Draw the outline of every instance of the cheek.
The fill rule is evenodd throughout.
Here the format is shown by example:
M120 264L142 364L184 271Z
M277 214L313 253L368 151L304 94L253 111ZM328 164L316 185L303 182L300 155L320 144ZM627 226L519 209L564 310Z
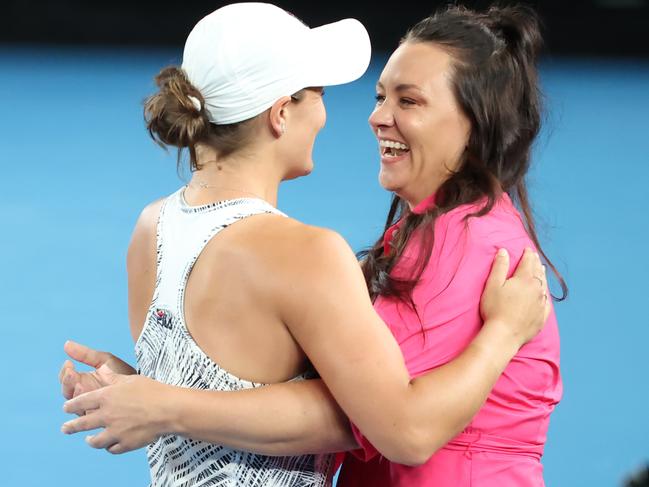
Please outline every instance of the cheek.
M446 117L446 118L438 120L426 127L422 127L421 131L418 135L419 144L413 148L413 164L417 172L422 175L436 176L447 175L450 170L454 170L458 167L468 141L468 125L455 117Z
M324 126L326 122L327 116L325 107L321 98L318 102L318 106L314 115L314 123L317 128L318 133Z
M457 164L465 149L467 144L470 131L470 124L467 119L458 113L453 113L442 125L444 131L439 134L445 136L445 143L443 147L445 156L447 163L457 167Z

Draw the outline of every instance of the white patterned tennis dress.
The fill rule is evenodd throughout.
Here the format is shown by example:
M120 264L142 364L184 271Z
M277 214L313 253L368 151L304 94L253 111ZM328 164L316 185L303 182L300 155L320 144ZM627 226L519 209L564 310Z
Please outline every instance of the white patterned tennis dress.
M187 329L183 314L185 289L192 267L210 239L229 225L249 216L266 213L284 215L264 200L252 198L229 200L201 206L190 206L185 202L182 188L163 201L157 228L157 275L154 296L148 312L143 330L135 346L139 373L161 382L177 386L209 390L231 391L262 386L233 376L208 357L192 338ZM256 487L269 486L284 487L331 486L332 455L264 456L175 435L165 435L146 447L151 474L151 487L187 487L191 486ZM301 375L295 379L303 379L307 375Z

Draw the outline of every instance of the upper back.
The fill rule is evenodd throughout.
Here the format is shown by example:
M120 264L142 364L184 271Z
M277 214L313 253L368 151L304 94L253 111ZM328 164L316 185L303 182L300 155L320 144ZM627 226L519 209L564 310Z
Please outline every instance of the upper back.
M178 192L161 202L156 202L145 209L137 225L129 251L129 302L132 334L140 344L145 317L158 313L176 316L180 327L186 329L188 339L212 361L236 377L253 382L277 382L291 379L305 370L305 357L282 322L276 293L286 278L273 269L286 251L285 235L303 225L288 218L263 201L256 199L240 199L199 206L189 206L182 197L182 192Z
M132 322L139 373L165 383L198 389L233 390L256 387L262 383L304 378L304 356L281 321L265 276L274 256L263 249L273 247L274 227L286 227L287 218L267 203L257 199L230 200L192 208L184 202L181 190L144 211L136 228L129 252L129 294L132 318L138 319L145 315L144 324ZM331 455L267 456L233 450L224 446L195 440L172 434L157 438L147 449L153 485L169 485L169 479L183 479L183 485L217 481L235 482L246 477L251 485L327 485L330 475ZM151 222L157 210L157 224Z

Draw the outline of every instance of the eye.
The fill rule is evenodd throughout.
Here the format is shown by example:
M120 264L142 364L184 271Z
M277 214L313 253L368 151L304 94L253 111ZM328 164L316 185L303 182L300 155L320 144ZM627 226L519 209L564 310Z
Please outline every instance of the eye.
M417 103L413 100L409 98L401 98L400 101L401 104L406 105L413 105Z
M376 94L375 96L376 104L378 105L383 103L385 99L385 96L380 94Z

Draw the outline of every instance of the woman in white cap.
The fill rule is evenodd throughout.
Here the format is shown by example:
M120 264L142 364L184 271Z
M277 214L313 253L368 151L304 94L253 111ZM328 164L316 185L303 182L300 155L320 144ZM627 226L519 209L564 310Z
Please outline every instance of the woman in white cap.
M188 149L193 173L189 185L145 208L136 226L128 253L129 315L137 356L137 371L111 355L70 343L65 346L71 357L99 368L96 373L79 375L68 361L61 374L68 411L85 415L62 426L65 433L105 428L87 440L91 446L118 453L147 445L153 486L209 485L290 486L330 485L334 462L327 452L347 450L357 445L348 425L348 417L384 456L395 462L417 464L454 436L478 410L504 368L521 346L537 334L549 312L544 271L536 253L526 252L514 277L506 280L509 264L506 251L497 257L481 305L485 325L456 359L412 381L397 343L374 310L356 257L339 235L292 220L275 209L279 182L310 173L312 146L326 119L321 86L350 82L362 75L369 62L370 44L364 27L351 18L312 30L275 5L250 3L225 6L200 21L187 39L182 68L167 68L156 77L160 91L146 101L145 114L150 134L162 145ZM244 389L234 400L246 424L219 415L220 393ZM263 416L279 420L255 423L251 406L269 405ZM300 380L312 377L314 368L322 380ZM309 443L308 429L318 430ZM278 456L289 450L298 456Z

